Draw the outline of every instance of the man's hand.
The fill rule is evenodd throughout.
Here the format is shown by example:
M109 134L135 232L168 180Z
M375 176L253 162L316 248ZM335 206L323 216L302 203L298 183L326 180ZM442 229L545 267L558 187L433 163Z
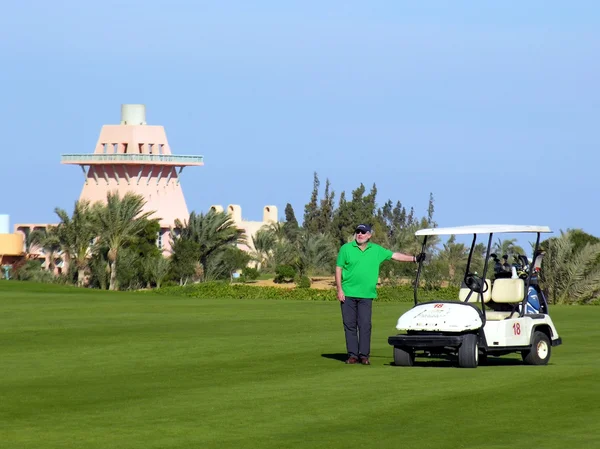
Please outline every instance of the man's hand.
M345 297L344 293L342 289L337 289L337 298L339 302L345 302Z
M426 260L426 253L422 252L422 253L417 254L414 256L416 264L422 262Z

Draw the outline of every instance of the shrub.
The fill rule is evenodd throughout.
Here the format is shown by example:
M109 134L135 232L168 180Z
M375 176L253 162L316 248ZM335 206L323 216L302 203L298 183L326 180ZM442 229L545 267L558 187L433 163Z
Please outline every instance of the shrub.
M310 288L311 286L311 281L309 277L307 276L298 276L295 281L297 289L298 288Z
M320 290L322 289L265 287L240 284L232 284L225 282L207 282L205 283L173 287L164 287L151 291L143 292L139 294L156 294L207 299L278 299L320 301L337 301L336 289ZM378 297L377 302L413 302L413 291L412 287L407 285L395 287L378 287ZM458 300L458 287L447 287L433 291L419 290L419 301L438 300Z
M296 275L296 271L295 268L289 265L278 265L275 270L276 274L274 279L274 283L288 283L293 281Z
M254 280L258 279L259 275L259 273L258 269L250 267L245 267L242 272L242 277L246 280Z
M175 281L171 280L166 280L168 281L164 281L161 285L161 287L178 287L179 285L179 283Z
M11 274L14 279L22 281L30 281L46 283L53 283L55 278L54 274L42 268L40 260L26 260L23 264L15 265Z

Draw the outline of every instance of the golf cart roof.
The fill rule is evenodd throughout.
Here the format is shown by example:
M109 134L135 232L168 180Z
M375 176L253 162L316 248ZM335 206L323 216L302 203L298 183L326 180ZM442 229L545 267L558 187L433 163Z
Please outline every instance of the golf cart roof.
M418 230L415 234L417 236L445 235L483 234L496 233L552 233L551 229L547 226L525 225L473 225L469 226L464 226L440 228L431 228Z

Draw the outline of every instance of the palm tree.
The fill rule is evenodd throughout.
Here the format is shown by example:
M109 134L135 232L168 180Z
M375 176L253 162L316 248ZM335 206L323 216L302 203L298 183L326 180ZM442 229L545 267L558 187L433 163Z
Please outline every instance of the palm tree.
M317 234L307 230L302 230L299 234L295 243L296 251L296 260L295 264L298 269L300 275L305 275L313 271L322 271L330 269L335 261L336 253L332 238L324 234Z
M307 232L300 228L296 229L291 235L285 228L285 223L272 223L263 227L271 236L273 243L269 255L268 266L272 268L282 265L291 265L295 264L298 250L298 240L303 232Z
M577 242L573 240L573 231L570 230L566 232L561 231L561 236L547 240L544 246L546 250L542 263L540 278L540 283L548 293L548 300L552 303L588 302L596 298L600 290L600 243L588 243L578 247Z
M108 287L110 275L110 265L106 257L107 250L103 248L99 248L94 244L94 250L88 262L88 267L90 275L90 285L105 291Z
M498 241L493 244L493 248L492 252L496 253L500 257L504 255L509 256L509 261L511 256L520 255L525 255L524 249L520 246L516 245L517 239L506 239L504 240L498 239Z
M258 269L262 269L270 264L268 263L272 257L275 246L277 241L275 233L270 229L264 226L258 230L254 236L252 236L252 241L254 249L252 253L252 258L258 263Z
M285 228L285 223L278 222L276 223L270 223L266 225L263 225L263 229L268 230L273 235L275 240L279 242L284 241L291 241Z
M150 257L146 258L143 262L145 271L148 278L150 282L154 282L157 288L160 288L162 283L166 278L169 272L170 268L170 261L161 254L155 257Z
M118 193L108 192L106 204L98 204L94 209L94 220L96 224L100 242L108 247L108 261L110 265L110 273L109 290L117 290L117 258L120 250L127 244L131 242L145 230L148 221L155 211L142 212L146 202L143 196L128 192L121 198ZM155 217L152 221L159 221Z
M62 249L65 254L68 261L74 264L77 270L77 283L81 288L84 284L85 272L88 267L90 253L90 249L93 239L97 236L89 201L82 200L77 202L76 200L72 216L69 216L65 210L56 207L55 212L61 220L57 228L57 233Z
M231 246L246 243L245 231L236 227L235 223L228 214L211 210L207 213L198 215L194 212L191 213L188 221L181 222L180 220L176 220L175 225L175 229L179 231L179 239L192 241L198 246L198 254L197 259L201 266L203 273L207 270L209 259L227 246Z
M52 273L54 273L56 255L61 249L60 241L55 227L49 227L46 229L38 229L33 231L29 236L30 242L32 246L37 246L41 248L46 257L46 269Z
M476 243L474 247L471 262L471 272L477 272L482 275L483 273L484 266L487 253L487 245L483 243ZM493 264L488 264L488 268L486 273L486 277L491 277L493 273Z
M468 259L469 250L464 243L456 243L456 235L451 235L447 242L443 245L443 249L439 255L441 260L443 260L448 268L448 276L450 281L454 282L456 281L455 276L458 271L462 271L465 267Z

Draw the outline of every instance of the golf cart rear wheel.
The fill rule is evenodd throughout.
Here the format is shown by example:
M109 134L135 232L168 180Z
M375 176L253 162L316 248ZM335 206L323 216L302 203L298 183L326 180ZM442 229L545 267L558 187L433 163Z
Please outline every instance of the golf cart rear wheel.
M535 331L533 337L532 345L530 350L522 352L522 357L525 364L532 365L544 365L548 363L551 355L551 345L550 340L546 334L540 331Z
M478 346L478 339L477 335L472 334L468 334L464 336L461 346L460 345L458 352L458 363L460 367L467 368L476 368L478 364L479 349Z
M394 364L397 366L414 366L414 352L405 350L406 349L394 346Z

